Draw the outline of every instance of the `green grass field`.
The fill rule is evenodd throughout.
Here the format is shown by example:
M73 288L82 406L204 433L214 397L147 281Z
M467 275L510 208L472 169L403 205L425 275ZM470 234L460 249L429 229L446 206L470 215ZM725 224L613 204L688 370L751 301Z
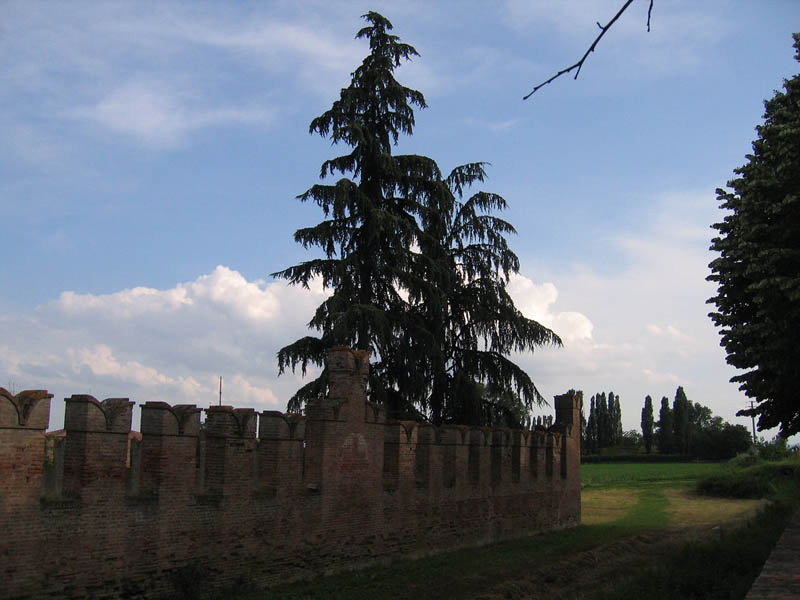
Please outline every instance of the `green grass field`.
M721 463L592 463L581 465L581 478L582 488L625 487L636 487L645 486L655 483L668 483L680 485L691 483L701 477L722 472L726 467Z

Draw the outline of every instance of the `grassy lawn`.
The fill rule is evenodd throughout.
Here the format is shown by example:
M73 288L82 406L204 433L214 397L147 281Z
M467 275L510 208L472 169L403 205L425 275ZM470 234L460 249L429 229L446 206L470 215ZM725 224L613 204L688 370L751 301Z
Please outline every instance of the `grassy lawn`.
M700 477L721 472L726 468L723 463L688 463L597 463L585 464L581 466L581 478L582 488L611 487L638 487L655 483L673 482L681 485L693 482Z
M632 561L653 561L646 552L635 547L643 538L654 547L666 539L675 539L676 548L683 547L685 531L716 531L717 537L736 528L766 503L763 499L718 498L698 495L694 490L698 478L710 476L727 477L727 466L711 463L607 463L582 465L582 525L574 529L552 532L478 548L459 550L414 561L400 559L387 566L376 566L358 572L341 574L282 586L270 590L225 596L245 600L319 598L340 599L411 598L418 600L441 598L506 598L551 597L544 593L548 585L557 592L562 584L574 585L576 577L586 578L588 587L603 598L628 597L651 593L626 580ZM592 583L596 577L630 587L599 590ZM756 547L752 535L762 535L767 526L760 524L751 528L751 536L736 543ZM576 569L575 561L585 561L596 554L604 556L587 569ZM770 541L760 541L759 552L768 554ZM768 535L777 535L781 529L777 519L772 519L774 530ZM740 578L739 586L746 590L752 579ZM719 541L728 551L732 539ZM717 548L709 551L715 556L725 554ZM653 597L672 597L669 593ZM694 597L684 590L685 597Z

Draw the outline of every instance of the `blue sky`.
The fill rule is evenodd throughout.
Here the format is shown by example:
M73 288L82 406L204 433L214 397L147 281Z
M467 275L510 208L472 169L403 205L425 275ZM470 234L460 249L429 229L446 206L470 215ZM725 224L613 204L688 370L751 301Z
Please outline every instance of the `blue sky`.
M571 388L620 393L625 429L637 428L644 395L673 397L677 386L730 421L747 400L734 386L705 302L715 291L706 281L711 223L721 219L714 193L744 161L768 96L798 70L790 43L800 12L795 1L655 2L651 33L645 31L647 0L638 0L603 39L575 82L566 75L522 102L531 87L579 58L620 4L620 0L544 2L511 0L503 2L173 2L113 3L3 2L0 8L0 202L5 257L0 268L0 386L16 389L45 388L55 394L51 427L61 427L62 398L75 393L204 404L215 402L218 375L224 376L226 403L279 410L300 382L296 375L277 376L276 351L300 336L325 290L291 290L268 274L312 256L291 241L295 229L321 221L319 210L294 198L317 181L320 163L344 150L308 133L308 122L328 108L368 50L355 36L362 13L376 9L394 22L395 32L422 55L396 72L399 81L424 93L430 108L418 112L415 136L401 140L396 152L426 154L446 170L472 160L492 163L484 189L502 194L512 206L505 216L519 231L511 242L523 265L510 286L521 310L558 331L566 346L519 357L547 398Z

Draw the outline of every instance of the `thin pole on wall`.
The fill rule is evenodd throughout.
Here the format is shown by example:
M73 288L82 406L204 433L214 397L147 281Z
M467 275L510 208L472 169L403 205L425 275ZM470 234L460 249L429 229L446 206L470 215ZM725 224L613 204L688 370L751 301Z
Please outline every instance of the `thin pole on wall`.
M222 376L219 376L219 406L223 405L222 404Z

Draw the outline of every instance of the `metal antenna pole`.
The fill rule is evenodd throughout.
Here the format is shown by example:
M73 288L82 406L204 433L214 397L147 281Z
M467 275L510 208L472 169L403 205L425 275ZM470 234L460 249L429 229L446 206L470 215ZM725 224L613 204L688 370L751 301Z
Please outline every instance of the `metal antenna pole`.
M219 379L219 406L221 406L222 400L222 376L220 376Z

